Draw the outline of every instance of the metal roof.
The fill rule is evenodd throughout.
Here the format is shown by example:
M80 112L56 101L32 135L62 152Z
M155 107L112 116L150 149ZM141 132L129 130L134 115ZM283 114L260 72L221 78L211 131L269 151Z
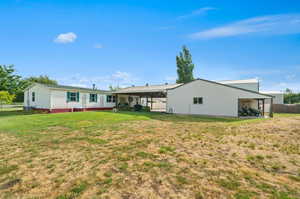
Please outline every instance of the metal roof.
M33 85L37 84L40 85L45 86L52 89L70 90L72 91L76 90L77 91L85 91L89 92L106 93L113 93L110 91L101 90L89 88L78 87L63 85L52 85L46 84L34 83Z
M259 80L255 78L254 79L250 79L238 80L227 80L217 81L218 83L227 84L236 84L251 83L259 83Z
M133 93L145 93L162 92L166 92L167 89L169 89L177 87L183 84L164 84L162 85L158 85L134 86L121 89L113 92L114 93L118 94Z

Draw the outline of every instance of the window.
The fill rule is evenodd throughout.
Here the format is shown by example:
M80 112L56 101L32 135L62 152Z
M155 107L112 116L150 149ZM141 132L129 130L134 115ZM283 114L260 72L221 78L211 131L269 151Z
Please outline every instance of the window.
M32 102L35 102L35 92L32 92Z
M203 104L203 98L201 97L194 97L193 99L193 103L196 104Z
M67 92L67 102L79 102L79 92Z
M116 97L111 95L107 95L107 102L110 103L116 102Z
M97 94L90 94L90 102L97 102Z

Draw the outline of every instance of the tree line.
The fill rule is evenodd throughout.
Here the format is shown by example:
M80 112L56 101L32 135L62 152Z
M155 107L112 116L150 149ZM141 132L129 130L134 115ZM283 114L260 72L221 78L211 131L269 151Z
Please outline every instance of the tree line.
M47 75L41 75L37 77L32 77L24 78L16 73L14 66L15 65L0 65L0 105L3 104L9 104L13 102L23 102L24 100L24 89L33 83L52 84L57 85L57 81L55 80L50 79Z

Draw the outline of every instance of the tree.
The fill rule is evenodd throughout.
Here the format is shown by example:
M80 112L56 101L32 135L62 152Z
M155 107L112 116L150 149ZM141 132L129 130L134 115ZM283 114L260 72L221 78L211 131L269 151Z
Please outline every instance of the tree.
M113 87L111 84L109 87L110 92L111 91L116 91L120 89L120 87L119 86Z
M286 87L285 93L293 93L293 91L291 89L287 88Z
M51 79L46 75L42 76L44 75L41 75L37 77L30 77L25 80L31 83L38 83L52 85L56 85L58 84L56 80Z
M23 89L23 83L21 79L21 76L14 74L15 72L14 66L12 65L0 65L0 90L4 91L8 91L11 94L15 94L19 91Z
M3 108L1 107L5 104L11 104L13 101L15 97L15 95L11 94L7 91L0 91L0 107Z
M176 56L177 72L178 76L177 83L186 83L191 81L194 80L193 73L194 68L194 64L192 62L192 57L189 51L186 46L183 46L182 48L182 52L180 52L179 56Z

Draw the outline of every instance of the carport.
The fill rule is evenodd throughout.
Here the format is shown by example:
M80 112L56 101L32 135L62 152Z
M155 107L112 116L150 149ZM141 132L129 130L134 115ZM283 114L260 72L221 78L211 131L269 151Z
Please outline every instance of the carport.
M120 103L120 101L125 99L127 103L131 106L132 106L137 103L142 105L149 106L152 112L153 111L157 111L164 112L166 111L166 107L162 102L161 108L159 108L155 107L155 104L159 101L166 101L167 95L167 89L175 88L176 87L182 85L180 84L174 84L154 85L150 85L146 84L145 86L133 86L118 90L112 93L116 95L116 107L118 107ZM135 100L132 104L132 98L137 99L138 97L139 101Z

